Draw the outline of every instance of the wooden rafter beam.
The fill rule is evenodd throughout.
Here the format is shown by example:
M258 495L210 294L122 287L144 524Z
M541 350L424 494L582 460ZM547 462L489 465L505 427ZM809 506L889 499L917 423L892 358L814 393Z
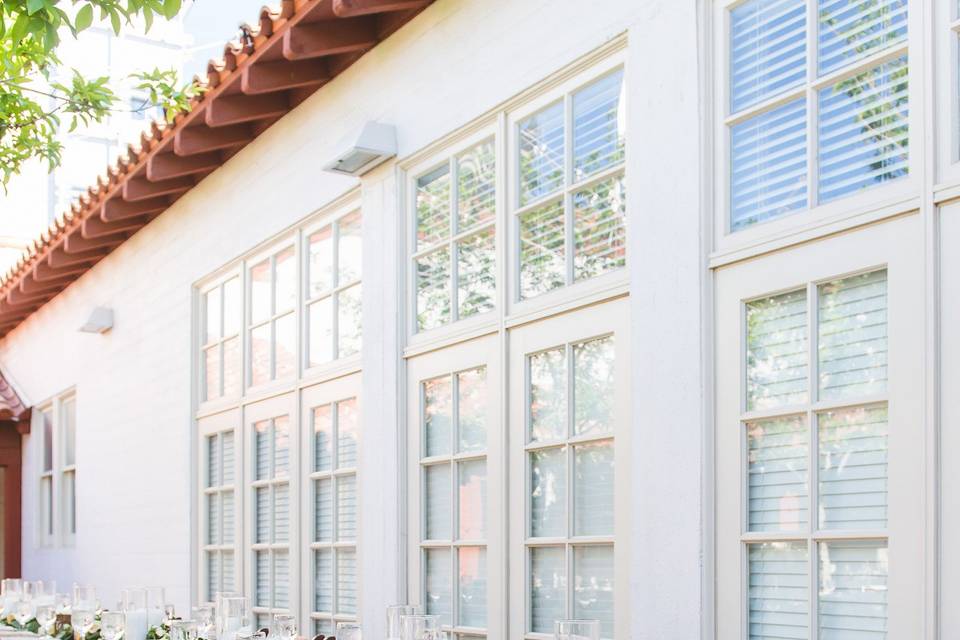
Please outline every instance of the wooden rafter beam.
M56 295L59 291L66 287L69 282L62 284L58 289L51 291L45 291L38 293L24 293L21 288L24 282L31 278L24 278L21 282L19 286L12 289L8 292L7 297L8 302L13 306L26 307L33 305L38 307Z
M212 128L205 126L196 126L183 129L177 132L174 139L174 151L177 155L188 156L244 145L255 139L255 135L250 125L246 124L240 124L231 126Z
M144 178L133 178L125 182L122 189L122 196L124 200L133 202L153 198L159 196L183 193L195 186L195 182L189 175L176 179L152 182Z
M289 60L297 60L366 50L373 47L378 42L375 19L371 17L359 17L297 25L287 31L284 35L282 46L283 56Z
M36 277L36 266L33 273L28 277L21 280L19 287L24 294L31 295L35 295L47 294L53 291L58 291L70 284L75 278L69 275L62 275L46 280L41 280ZM38 263L38 266L45 263Z
M150 221L151 217L146 215L124 219L113 223L106 223L99 216L95 215L84 220L81 227L81 232L83 236L89 239L112 235L121 232L138 230L144 226Z
M252 95L271 93L301 87L313 87L321 85L331 80L324 60L315 60L263 62L245 68L241 77L241 89L245 94Z
M115 247L123 243L127 238L126 233L121 233L93 238L86 238L79 232L74 231L68 234L65 239L63 247L65 252L69 254L84 254L92 250L105 248L111 250Z
M101 208L100 217L104 222L110 223L146 214L159 213L169 207L170 202L166 195L154 198L129 202L119 198L113 198L104 202Z
M332 5L333 13L341 18L380 13L421 9L429 4L429 0L333 0Z
M33 278L40 282L46 282L53 281L64 278L75 279L75 276L89 270L89 264L76 264L65 267L50 267L48 260L41 260L35 265L33 273Z
M213 170L223 164L219 153L214 152L184 157L171 153L157 154L149 159L147 165L147 179L156 182L163 181Z
M55 249L48 254L46 261L52 268L59 269L75 265L81 265L89 269L89 265L98 261L110 253L110 249L108 247L70 254L64 249Z
M224 97L212 102L208 107L205 114L205 121L208 126L217 127L281 116L287 113L290 109L287 96L281 93L259 95L241 95Z

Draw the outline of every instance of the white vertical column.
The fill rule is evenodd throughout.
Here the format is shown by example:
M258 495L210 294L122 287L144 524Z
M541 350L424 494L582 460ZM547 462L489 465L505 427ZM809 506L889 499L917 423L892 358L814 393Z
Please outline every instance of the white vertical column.
M359 457L359 520L358 543L359 614L365 635L374 638L385 637L385 607L404 600L404 540L401 534L404 492L403 470L400 466L403 450L403 416L401 350L402 346L403 290L400 277L403 260L400 251L402 220L397 191L398 185L395 164L388 163L367 174L362 180L361 201L363 220L363 271L362 426Z
M633 491L630 625L636 640L701 637L703 569L701 481L708 469L704 453L705 425L713 421L705 411L705 327L709 327L705 264L709 226L701 200L702 169L700 131L702 94L699 72L698 0L650 0L630 30L627 79L628 137L628 259L631 278L632 408L631 458ZM650 64L666 55L668 63Z

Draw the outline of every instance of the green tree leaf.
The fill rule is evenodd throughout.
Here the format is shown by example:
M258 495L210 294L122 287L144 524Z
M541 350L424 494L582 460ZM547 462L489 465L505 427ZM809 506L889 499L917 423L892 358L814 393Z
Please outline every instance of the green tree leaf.
M181 7L181 0L164 0L164 4L163 9L164 14L167 19L171 19L176 16L179 12Z
M75 21L75 27L78 32L86 29L91 26L93 19L93 9L92 5L88 4L82 7L77 13Z
M44 0L27 0L27 15L32 15L44 8L45 4Z

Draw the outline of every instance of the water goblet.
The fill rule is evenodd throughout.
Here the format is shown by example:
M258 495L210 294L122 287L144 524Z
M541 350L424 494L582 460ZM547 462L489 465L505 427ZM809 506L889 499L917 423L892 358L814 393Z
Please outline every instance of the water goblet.
M104 611L101 615L101 637L105 640L116 640L120 637L124 630L125 620L125 616L123 612L119 611Z
M273 633L278 636L281 640L291 640L297 636L297 626L295 616L284 614L275 614L273 617Z
M220 598L217 614L217 640L234 640L241 631L249 632L248 626L249 624L247 602L245 597L230 596Z
M169 603L164 606L164 619L168 621L176 619L175 609L175 605L173 604Z
M71 606L72 600L70 595L65 593L56 593L53 602L55 613L69 613Z
M22 596L20 600L16 603L14 612L18 623L23 627L34 617L34 608L32 600L26 596Z
M71 613L71 624L75 633L75 637L79 638L79 640L84 640L87 634L94 625L96 612L94 607L82 607L74 606Z
M45 633L48 630L49 626L54 620L56 616L56 611L54 605L50 604L38 605L35 612L35 618L40 626L40 630Z
M210 605L201 605L192 608L192 618L197 621L198 627L198 637L207 640L212 638L215 630L214 626L215 614L214 607Z
M555 621L554 628L554 634L555 640L600 640L600 624L599 620L575 620L561 620Z

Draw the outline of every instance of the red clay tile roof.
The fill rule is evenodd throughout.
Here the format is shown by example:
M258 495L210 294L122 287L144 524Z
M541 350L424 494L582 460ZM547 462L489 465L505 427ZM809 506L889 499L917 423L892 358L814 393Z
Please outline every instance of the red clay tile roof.
M201 181L297 105L428 6L434 0L283 0L279 9L262 8L257 24L241 26L241 40L226 44L222 61L209 63L205 84L208 90L193 101L189 112L177 116L172 124L155 123L141 135L139 147L132 145L67 212L39 236L0 283L0 337L4 336Z
M0 422L13 422L17 424L18 429L22 433L29 433L29 426L31 413L31 409L25 406L14 389L0 373Z

